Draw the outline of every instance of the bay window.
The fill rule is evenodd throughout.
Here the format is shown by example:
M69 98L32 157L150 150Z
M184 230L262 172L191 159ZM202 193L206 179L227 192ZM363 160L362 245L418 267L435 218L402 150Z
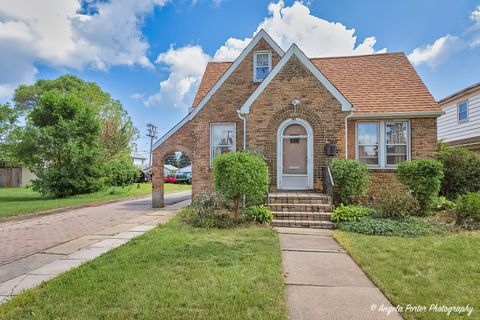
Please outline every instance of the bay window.
M210 126L210 160L217 156L227 152L236 151L236 132L235 123L212 123Z
M367 122L357 122L357 139L356 143L357 153L357 160L365 163L372 167L383 168L394 167L399 163L403 161L409 160L410 149L409 140L409 126L407 121L371 121Z

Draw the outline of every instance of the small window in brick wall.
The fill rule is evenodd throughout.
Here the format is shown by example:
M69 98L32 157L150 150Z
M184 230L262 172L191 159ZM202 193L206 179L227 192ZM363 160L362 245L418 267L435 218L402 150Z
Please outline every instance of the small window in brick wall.
M258 52L254 52L254 60L253 81L256 82L260 82L267 77L267 76L271 70L272 64L272 55L270 51L256 51Z

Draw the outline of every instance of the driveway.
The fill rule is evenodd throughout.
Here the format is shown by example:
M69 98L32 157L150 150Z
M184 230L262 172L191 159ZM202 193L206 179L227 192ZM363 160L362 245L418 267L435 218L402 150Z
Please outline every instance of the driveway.
M156 219L151 214L158 209L151 209L151 196L139 199L122 201L93 207L89 207L23 220L0 223L0 283L16 275L2 273L2 266L21 259L24 266L27 259L32 266L41 265L58 259L59 255L64 254L58 246L76 239L83 245L91 241L92 243L101 239L102 235L106 236L122 232L140 223ZM171 204L191 199L191 191L184 191L165 195L165 205ZM52 246L57 248L49 250ZM93 240L92 234L96 235Z

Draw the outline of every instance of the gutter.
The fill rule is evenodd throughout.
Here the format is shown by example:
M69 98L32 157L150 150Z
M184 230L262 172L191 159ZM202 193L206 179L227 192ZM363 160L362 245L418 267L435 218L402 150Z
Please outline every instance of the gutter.
M383 118L408 118L431 117L438 117L446 113L443 111L428 111L426 112L407 112L385 113L364 113L362 114L358 113L354 115L352 115L352 119Z
M237 109L237 114L239 118L243 120L243 149L245 152L246 148L246 135L247 119L245 115L242 115L240 108L238 111Z

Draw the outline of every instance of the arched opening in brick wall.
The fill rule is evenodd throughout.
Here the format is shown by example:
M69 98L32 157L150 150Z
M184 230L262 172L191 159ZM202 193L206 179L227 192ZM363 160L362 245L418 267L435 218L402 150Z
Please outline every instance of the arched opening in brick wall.
M169 203L168 197L165 197L166 189L169 191L175 192L180 189L179 185L191 185L194 183L193 178L193 169L194 153L190 148L179 145L175 146L167 147L160 147L154 151L153 155L152 174L152 207L159 208Z

